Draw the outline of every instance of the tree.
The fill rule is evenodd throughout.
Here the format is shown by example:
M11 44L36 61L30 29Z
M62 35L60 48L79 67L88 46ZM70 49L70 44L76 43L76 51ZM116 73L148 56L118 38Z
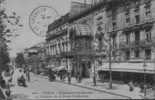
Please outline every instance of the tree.
M7 45L3 43L3 45L1 42L0 49L0 72L6 69L7 69L8 66L7 65L10 61L9 57L9 53L7 51Z
M22 26L20 23L20 17L16 15L15 11L14 13L13 11L11 15L7 14L6 10L3 3L6 1L4 0L0 0L0 73L3 70L7 69L8 65L8 64L10 61L8 50L9 50L8 46L8 42L9 43L11 42L11 38L13 37L17 37L19 35L15 34L16 29L17 31L19 27L23 27Z
M25 61L23 53L18 53L16 58L15 61L17 65L17 67L22 67L23 64L25 64Z

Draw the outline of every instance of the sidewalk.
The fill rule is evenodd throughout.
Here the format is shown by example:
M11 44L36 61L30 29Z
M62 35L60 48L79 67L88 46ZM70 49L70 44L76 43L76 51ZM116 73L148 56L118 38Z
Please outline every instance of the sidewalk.
M105 82L106 83L103 83L99 81L95 82L98 84L95 86L94 87L93 80L91 79L83 79L81 83L78 83L75 78L72 78L71 83L71 85L77 86L85 88L92 89L96 91L105 92L115 95L117 95L131 99L142 99L143 93L139 93L139 91L140 90L136 89L135 90L131 92L130 93L129 88L128 86L124 84L125 85L117 84L113 83L113 89L109 89L108 86L109 88L109 83ZM64 82L62 83L68 84L68 83L67 79L63 81L58 81L60 82Z
M96 91L108 93L114 95L116 95L124 97L131 99L143 99L143 97L144 93L140 93L139 91L141 90L139 88L135 88L134 91L130 92L129 89L128 85L126 84L121 84L113 83L113 89L109 89L109 83L107 82L103 82L105 83L98 81L96 82L96 86L94 86L93 79L84 79L80 82L82 83L78 83L76 79L74 78L71 79L71 83L70 85L76 86L89 89ZM63 81L61 81L57 76L57 81L63 83L68 84L68 80L67 78ZM39 75L40 78L48 79L48 77L43 76ZM150 97L149 95L148 97Z

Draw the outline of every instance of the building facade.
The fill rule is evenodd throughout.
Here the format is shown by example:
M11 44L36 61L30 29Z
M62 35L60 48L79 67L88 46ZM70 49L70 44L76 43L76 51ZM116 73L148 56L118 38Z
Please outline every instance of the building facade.
M24 50L23 55L24 53L24 57L27 67L28 67L34 72L38 74L42 72L45 68L47 66L46 63L46 58L45 49L46 43L44 42L42 42L38 44Z
M65 66L68 68L66 69L72 70L72 74L73 72L75 77L78 73L79 74L84 77L89 77L89 70L91 67L91 60L89 56L90 55L89 53L91 49L92 33L91 26L92 16L88 18L81 19L77 18L80 20L75 20L76 16L90 7L90 5L86 5L82 3L79 3L73 2L71 7L71 11L67 14L54 22L50 25L49 26L47 34L47 40L48 44L47 48L47 52L51 59L50 58L50 63L51 65L60 66ZM76 6L76 9L73 7ZM82 5L82 10L81 8ZM83 8L85 7L86 9Z
M144 73L146 73L146 79L152 83L153 77L154 71L155 73L154 60L154 56L155 58L154 51L154 29L155 7L154 5L155 1L153 0L132 0L134 1L128 0L112 0L106 1L108 2L102 4L105 6L100 9L101 10L96 11L97 15L94 17L96 21L95 20L96 26L96 35L101 44L101 47L107 51L110 49L111 53L112 67L113 75L113 79L118 80L131 81L144 81ZM106 59L103 59L102 67L98 69L101 70L105 73L107 73L106 77L108 78L110 76L108 75L109 65L109 55L107 55Z
M62 56L56 57L54 56L52 57L60 59L64 58L71 59L69 60L63 61L67 63L70 62L71 69L75 71L74 73L79 73L80 71L81 76L86 77L90 77L90 70L95 66L97 71L102 73L105 79L109 79L109 62L113 63L111 67L112 71L112 75L114 80L123 80L124 82L132 80L134 81L138 80L139 81L143 81L144 77L143 77L145 72L147 80L151 83L153 79L153 75L155 71L154 62L155 55L154 40L154 29L155 31L154 25L155 11L154 0L99 0L92 5L86 9L78 13L68 17L62 21L63 18L60 18L58 24L53 29L49 27L51 34L55 34L53 32L57 35L52 35L49 37L53 37L48 41L50 49L48 49L49 54L53 52L54 55L57 55L57 53ZM94 48L92 45L95 41L97 44L97 48L94 54ZM66 50L62 47L67 48L68 53L60 54L61 50ZM50 43L50 41L56 41L65 40L59 37L64 37L66 42L55 42ZM55 48L51 49L51 44L54 43ZM94 60L91 59L93 58L98 62L94 66ZM56 60L60 62L62 61Z

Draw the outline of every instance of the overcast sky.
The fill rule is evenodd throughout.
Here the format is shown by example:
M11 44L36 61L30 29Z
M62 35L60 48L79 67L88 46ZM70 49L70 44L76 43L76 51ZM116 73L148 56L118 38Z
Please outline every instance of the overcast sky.
M35 35L31 30L29 26L29 22L28 24L29 19L28 19L30 14L33 10L34 9L39 6L45 6L43 5L51 6L57 10L60 15L63 15L69 11L70 7L70 1L72 0L7 0L7 6L6 4L8 11L12 12L10 11L14 11L18 14L17 15L21 16L22 22L24 26L21 30L17 31L16 33L20 34L20 36L18 38L14 39L12 43L10 45L11 50L10 53L11 56L15 56L17 52L19 52L23 50L25 48L27 48L33 46L33 45L38 43L42 41L43 41L43 39Z

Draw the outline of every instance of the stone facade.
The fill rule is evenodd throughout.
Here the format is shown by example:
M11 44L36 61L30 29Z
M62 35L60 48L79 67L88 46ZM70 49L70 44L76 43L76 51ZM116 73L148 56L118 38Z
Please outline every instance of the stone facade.
M58 58L63 59L62 64L64 64L64 62L69 63L70 66L74 66L75 70L81 70L80 73L89 73L88 70L92 68L93 70L94 63L91 59L91 55L86 53L93 51L92 44L97 41L98 45L96 52L104 52L104 55L100 54L100 57L94 59L99 63L94 66L100 66L99 65L105 66L104 64L109 62L109 53L113 54L112 55L112 62L122 63L126 63L128 64L132 63L137 64L141 64L140 65L144 63L144 59L146 59L147 63L151 63L155 59L154 36L154 32L155 30L154 25L155 11L154 0L106 0L102 1L99 0L98 3L94 3L94 5L88 9L81 11L75 16L69 16L67 21L65 23L58 25L55 29L50 30L48 34L58 34L56 35L51 35L48 41L48 46L47 51L49 55L55 57L58 55L62 55L62 52L64 52L69 55L68 60L65 61L66 56L60 57ZM77 34L81 34L77 27L81 26L79 25L84 25L89 27L90 33L89 35L78 36L76 37ZM82 54L80 55L72 55L78 52ZM85 66L89 64L89 67L77 67L80 66ZM112 52L109 52L110 46ZM141 65L141 67L141 73L143 70ZM135 72L131 70L130 73ZM139 69L138 67L133 70ZM116 66L112 66L113 69ZM101 63L103 64L98 64Z
M103 7L100 11L95 11L98 12L96 13L101 12L95 16L96 20L96 22L100 20L102 21L98 22L98 26L96 32L96 34L104 35L102 42L106 42L105 44L108 42L104 41L111 35L111 41L112 47L114 50L118 55L114 55L112 56L117 56L116 58L122 59L124 61L128 60L133 59L136 61L136 59L142 60L145 58L144 55L148 57L145 57L150 60L153 59L154 59L154 54L153 50L152 45L148 46L144 44L148 42L151 43L153 43L154 35L154 15L155 11L154 6L154 0L146 0L148 1L142 0L129 1L124 2L120 0L118 0L119 3L116 2L115 6L109 9L105 8L108 6ZM121 54L120 54L116 52L120 52L121 50ZM102 24L100 28L99 24ZM124 47L123 48L123 49L120 48ZM112 0L110 1L113 2Z

